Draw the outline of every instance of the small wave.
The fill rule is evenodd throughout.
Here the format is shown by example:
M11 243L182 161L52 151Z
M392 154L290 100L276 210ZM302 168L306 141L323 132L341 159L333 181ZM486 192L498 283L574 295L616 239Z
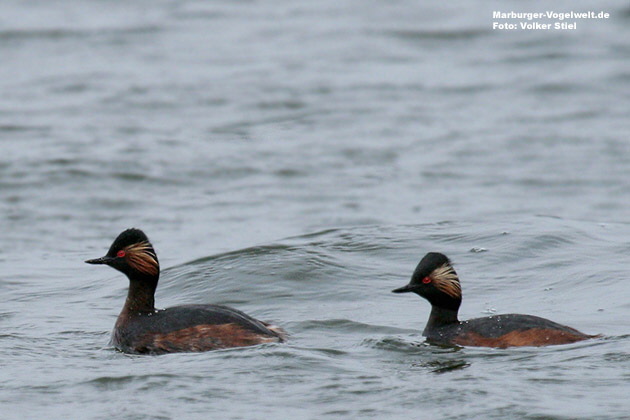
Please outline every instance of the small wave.
M92 386L102 390L123 389L129 389L130 385L136 384L139 386L147 386L147 382L152 386L164 386L174 379L179 378L181 375L169 374L161 374L133 375L111 376L102 376L83 382L84 384Z
M405 353L423 353L430 345L420 336L417 340L410 341L409 339L392 336L387 336L382 338L368 338L363 340L361 344L364 346L376 349L390 351Z
M8 124L0 124L0 132L14 132L12 133L21 132L37 132L42 134L50 132L53 128L51 126L39 125L30 125Z
M0 40L25 40L36 39L59 40L75 38L78 39L84 39L88 37L117 34L122 35L149 34L157 32L161 30L160 26L152 25L140 25L142 26L119 27L107 27L95 29L89 28L83 29L61 28L45 28L37 29L33 28L29 29L7 29L0 31Z
M402 332L410 332L410 330L401 329L390 327L363 323L346 319L326 319L322 320L309 320L296 323L296 327L304 331L324 329L322 330L334 330L338 332L355 333L360 332L364 335L369 334L378 334Z
M394 30L383 32L386 34L400 39L414 41L433 41L437 40L448 41L473 40L491 34L492 32L488 30L474 29L461 29L439 30Z

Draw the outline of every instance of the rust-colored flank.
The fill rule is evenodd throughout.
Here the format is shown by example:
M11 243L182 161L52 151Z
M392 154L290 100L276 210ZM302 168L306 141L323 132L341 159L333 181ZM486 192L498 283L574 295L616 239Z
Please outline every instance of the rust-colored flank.
M236 347L241 347L274 342L279 342L278 337L266 336L262 336L237 324L231 323L226 324L214 325L198 325L191 327L166 333L147 334L146 337L140 339L136 346L138 351L147 350L153 353L162 353L183 351L192 352L198 352Z
M574 334L559 330L531 328L526 330L516 330L497 337L487 337L472 331L464 332L450 341L454 344L464 346L473 346L503 348L518 346L540 346L568 344L586 339L591 337L583 334Z

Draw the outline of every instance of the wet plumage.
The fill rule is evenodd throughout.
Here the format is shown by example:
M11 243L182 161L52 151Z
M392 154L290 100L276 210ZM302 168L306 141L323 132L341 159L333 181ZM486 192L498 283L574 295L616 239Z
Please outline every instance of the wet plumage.
M258 344L283 341L284 333L281 329L253 318L242 312L229 307L218 305L186 305L157 310L154 305L154 295L158 284L160 269L156 253L145 234L140 229L128 229L118 236L104 257L86 261L91 264L106 264L124 273L129 279L129 289L127 298L113 330L111 344L123 352L157 354L173 352L194 352L254 345Z
M432 307L430 316L423 333L427 340L438 343L472 346L498 347L502 348L514 346L539 346L570 343L594 337L574 329L543 318L529 315L509 314L478 318L459 322L458 312L462 299L461 288L459 279L450 261L445 255L433 252L427 254L420 262L413 274L409 284L392 291L396 293L413 292L428 300Z

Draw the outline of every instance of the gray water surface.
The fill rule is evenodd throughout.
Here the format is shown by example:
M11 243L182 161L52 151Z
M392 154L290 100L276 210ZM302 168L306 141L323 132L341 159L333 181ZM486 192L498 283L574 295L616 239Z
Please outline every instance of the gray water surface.
M577 31L492 31L492 11L592 10L589 2L460 2L430 5L412 1L286 2L226 1L5 1L0 3L0 312L0 418L163 419L363 418L406 419L627 419L629 375L630 150L628 117L630 98L630 9L612 1L596 5L612 15L606 21L580 21ZM114 270L83 264L83 260L103 255L117 234L132 225L146 230L164 267L156 298L158 307L189 303L223 303L282 326L291 334L288 343L205 353L145 357L120 354L108 346L109 335L125 297L127 280ZM407 282L419 259L428 251L442 251L452 258L463 283L462 319L500 313L529 313L550 319L602 337L566 346L510 349L456 348L427 345L421 335L430 307L420 298L389 293Z

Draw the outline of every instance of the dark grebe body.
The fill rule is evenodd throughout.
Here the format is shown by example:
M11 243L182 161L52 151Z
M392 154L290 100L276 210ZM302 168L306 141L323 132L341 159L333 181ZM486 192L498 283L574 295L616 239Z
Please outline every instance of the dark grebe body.
M253 318L238 310L220 305L186 305L157 310L154 306L154 296L159 277L159 264L154 250L145 234L137 229L128 229L120 234L104 257L85 262L92 264L105 264L117 269L128 276L130 283L127 299L113 330L111 344L122 352L141 354L158 354L174 352L196 352L284 341L284 333L281 329Z
M537 316L514 314L503 314L492 316L472 319L460 322L434 326L430 328L426 328L423 334L430 342L452 344L466 346L478 346L503 348L515 346L540 346L571 343L593 337L574 329Z
M513 314L497 315L463 321L459 321L457 316L462 297L459 279L448 258L441 253L428 253L418 265L409 284L392 291L396 293L413 292L427 299L432 304L432 310L423 334L428 340L435 343L468 346L498 347L502 348L514 346L541 346L571 343L595 337L543 318L529 315Z

